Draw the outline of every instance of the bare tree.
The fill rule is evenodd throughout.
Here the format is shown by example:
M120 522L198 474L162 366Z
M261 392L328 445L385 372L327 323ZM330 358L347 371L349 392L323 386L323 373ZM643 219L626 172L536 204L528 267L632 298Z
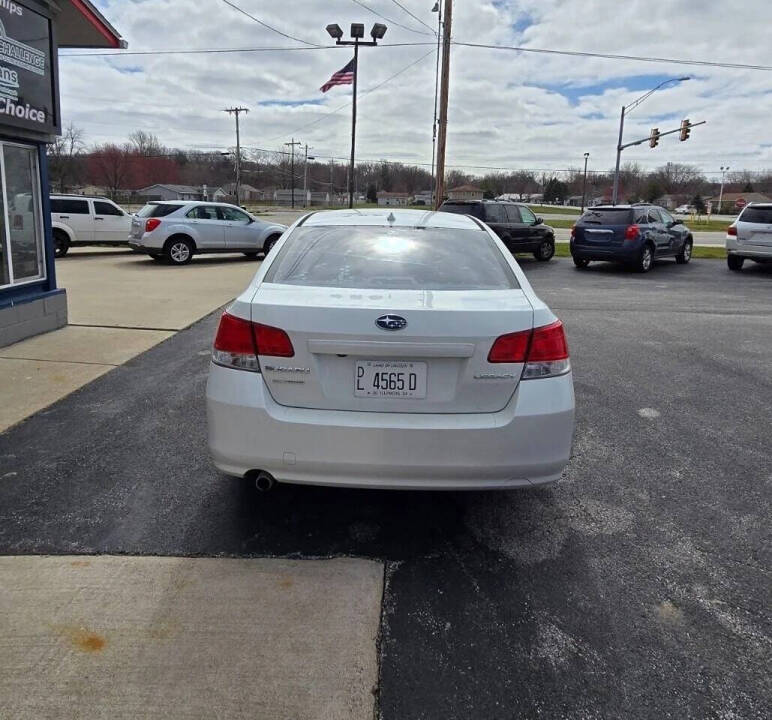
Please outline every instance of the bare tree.
M130 145L126 144L120 146L113 144L106 144L95 147L89 156L89 167L91 176L96 184L103 185L107 190L111 198L116 198L119 190L127 188L131 182L133 151Z
M137 154L147 157L150 156L159 156L165 154L165 149L154 134L139 129L132 132L129 136L129 141L133 147Z
M84 139L84 131L70 122L64 129L61 135L57 136L54 142L48 146L49 174L53 185L58 185L59 192L64 192L76 181L81 169L81 157L85 146Z

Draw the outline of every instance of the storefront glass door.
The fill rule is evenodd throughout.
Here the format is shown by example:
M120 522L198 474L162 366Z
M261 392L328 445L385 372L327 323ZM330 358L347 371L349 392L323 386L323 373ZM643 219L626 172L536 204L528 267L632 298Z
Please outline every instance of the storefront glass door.
M0 161L1 180L0 205L0 224L2 231L0 238L0 286L20 284L44 277L43 232L37 157L37 150L33 147L2 142Z

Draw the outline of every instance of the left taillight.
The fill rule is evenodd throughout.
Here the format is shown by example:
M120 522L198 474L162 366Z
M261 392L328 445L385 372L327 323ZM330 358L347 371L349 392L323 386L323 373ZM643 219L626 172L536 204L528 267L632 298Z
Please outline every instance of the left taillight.
M254 336L251 322L225 312L221 317L212 350L212 360L217 364L236 369L259 372L259 366Z
M221 317L212 350L212 360L217 364L236 369L260 372L258 355L278 357L294 357L294 350L290 338L284 330L243 319L225 312Z
M494 343L489 353L488 363L523 363L522 379L546 378L564 374L570 370L570 362L568 348L562 323L558 320L552 324L528 330L500 336Z

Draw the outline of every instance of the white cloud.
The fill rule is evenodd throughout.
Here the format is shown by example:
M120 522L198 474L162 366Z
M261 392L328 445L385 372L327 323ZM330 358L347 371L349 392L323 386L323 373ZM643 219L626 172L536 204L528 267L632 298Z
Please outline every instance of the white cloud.
M723 164L754 169L772 167L772 142L768 136L772 73L453 47L448 149L448 165L577 168L585 151L591 152L591 168L612 167L620 107L642 93L633 77L693 75L693 80L655 93L626 123L626 139L647 136L651 126L676 127L681 117L708 121L685 143L665 137L654 152L646 145L626 151L625 158L651 168L669 161L692 162L709 171ZM175 147L225 147L233 144L233 120L221 110L236 103L252 109L242 124L242 141L246 146L278 149L293 134L321 155L348 156L351 111L347 108L304 129L298 129L348 101L350 90L336 87L323 97L317 88L349 58L349 50L285 52L60 59L63 119L84 128L91 142L122 141L137 127L157 134L164 144ZM465 0L454 4L454 38L463 41L644 56L673 57L772 65L772 47L766 38L772 13L768 0L745 0L741 12L726 3L697 4L690 0L653 4L648 0L516 0ZM129 42L129 50L281 46L298 45L267 30L217 0L195 3L188 0L111 0L102 4L106 16ZM357 157L430 162L435 60L432 54L409 71L359 99ZM377 18L349 0L234 0L240 7L285 32L322 45L330 42L323 28L330 22L364 22L367 29ZM431 46L363 48L360 63L360 91L373 87L431 50ZM417 30L425 30L389 0L361 0L371 8ZM385 42L433 42L430 38L390 25ZM432 0L410 0L406 7L434 27ZM589 94L573 100L556 89L594 85ZM261 101L295 101L323 98L323 105L259 105Z

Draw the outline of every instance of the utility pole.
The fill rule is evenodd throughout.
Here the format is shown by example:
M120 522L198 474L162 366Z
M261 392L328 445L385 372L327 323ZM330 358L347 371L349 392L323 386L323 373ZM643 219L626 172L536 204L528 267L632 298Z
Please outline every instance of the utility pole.
M720 166L721 174L721 180L720 193L718 207L718 214L721 214L722 210L721 210L723 198L724 186L724 177L725 173L730 169L729 166Z
M452 0L445 0L443 35L443 45L442 68L440 95L440 105L436 175L436 188L435 209L439 208L445 192L445 163L447 132L447 121L449 86L450 52L452 17Z
M330 190L329 201L331 206L334 206L334 196L335 192L334 185L334 158L330 157Z
M432 201L434 201L434 196L436 193L436 174L435 170L437 131L437 118L438 100L439 80L440 54L442 34L442 15L441 0L437 0L431 12L438 12L437 48L436 53L435 84L434 107L432 135L432 154L431 177L431 185Z
M249 109L245 107L232 107L224 110L224 112L235 115L236 125L236 151L235 174L235 186L236 204L240 206L240 177L241 165L240 142L239 115L241 112L248 113Z
M308 188L308 145L306 142L305 146L304 169L304 189L303 206L307 208Z
M294 155L294 147L302 144L301 142L295 141L293 136L292 142L284 143L285 146L290 146L291 150L291 174L290 178L291 192L291 207L294 208L295 206L295 198L294 194L295 186Z

